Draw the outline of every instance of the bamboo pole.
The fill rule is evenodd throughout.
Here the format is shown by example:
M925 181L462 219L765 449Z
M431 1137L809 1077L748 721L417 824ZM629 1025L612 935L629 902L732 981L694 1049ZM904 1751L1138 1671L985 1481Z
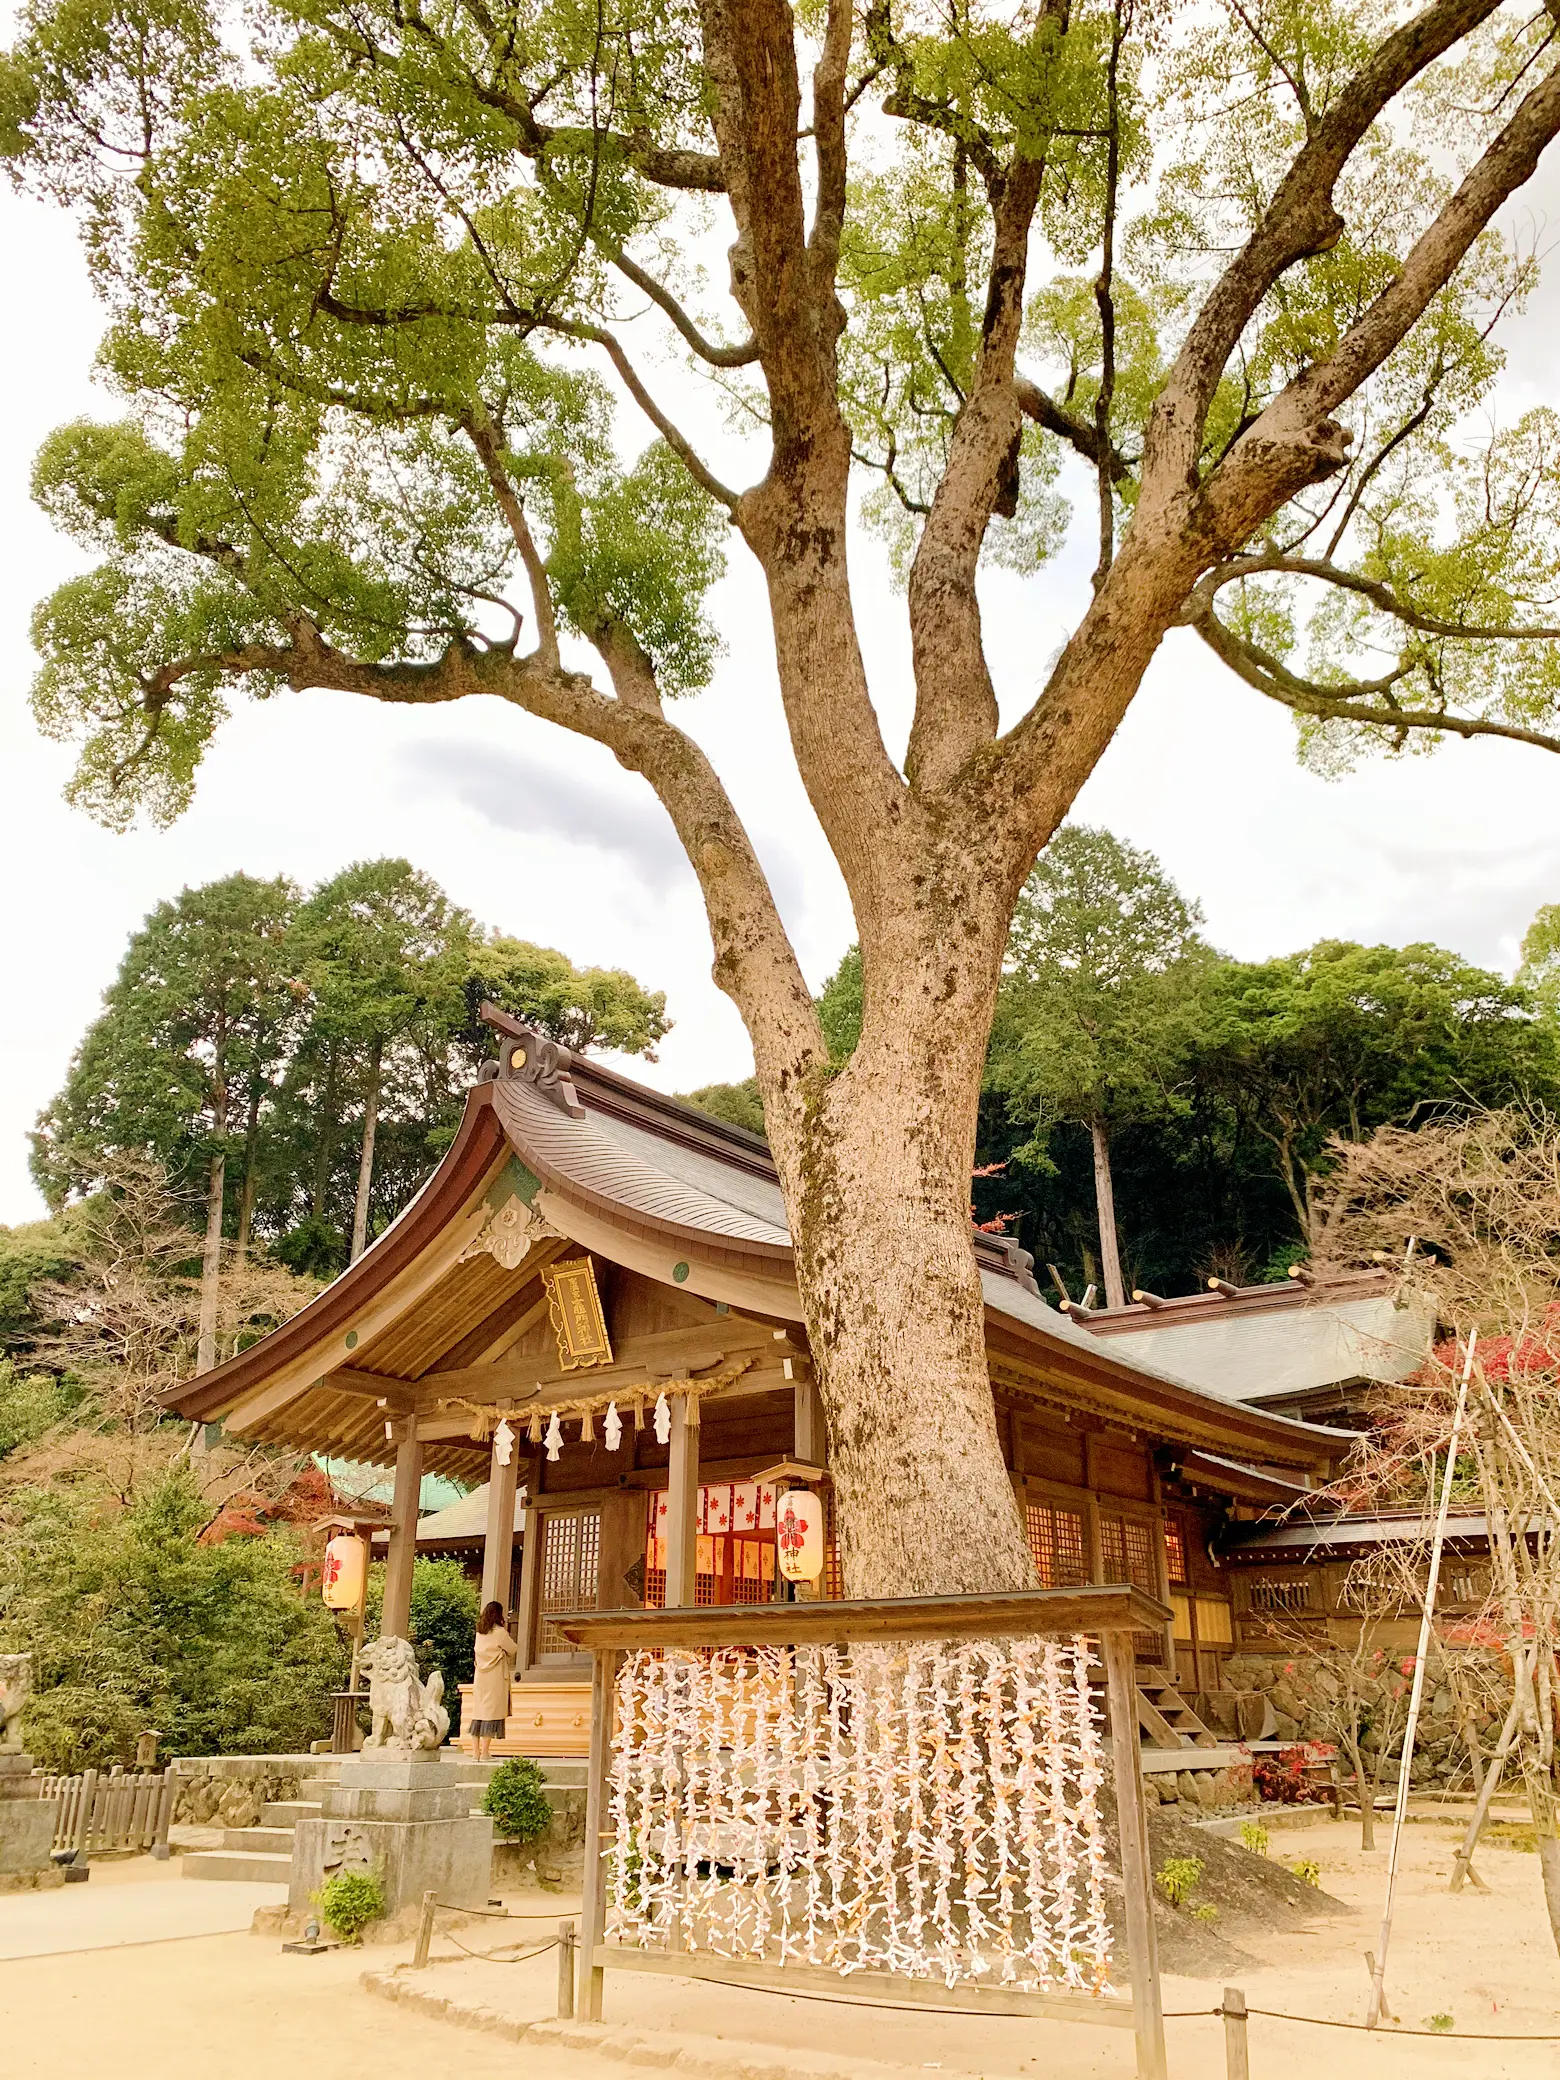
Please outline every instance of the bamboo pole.
M1431 1638L1440 1566L1458 1449L1479 1333L1470 1331L1453 1417L1430 1556L1429 1569L1403 1743L1388 1862L1387 1881L1366 2022L1367 2029L1377 2027L1385 2006L1384 1982L1403 1829L1407 1813L1413 1755Z

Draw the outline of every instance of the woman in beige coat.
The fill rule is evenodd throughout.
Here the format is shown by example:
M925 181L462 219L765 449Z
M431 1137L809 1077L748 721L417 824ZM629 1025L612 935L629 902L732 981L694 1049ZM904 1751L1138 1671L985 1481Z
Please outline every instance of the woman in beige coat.
M485 1605L479 1618L475 1646L475 1677L471 1698L471 1721L466 1730L473 1736L477 1759L490 1759L493 1739L504 1734L508 1714L510 1683L518 1646L505 1627L503 1607L495 1600Z

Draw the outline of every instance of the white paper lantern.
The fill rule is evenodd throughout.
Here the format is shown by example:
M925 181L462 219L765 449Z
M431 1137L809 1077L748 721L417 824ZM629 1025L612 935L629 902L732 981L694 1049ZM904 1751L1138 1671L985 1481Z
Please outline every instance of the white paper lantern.
M789 1581L815 1582L823 1572L825 1555L824 1512L821 1498L808 1490L791 1490L779 1498L776 1514L776 1540L780 1573Z
M363 1601L366 1578L366 1547L364 1541L353 1535L342 1533L333 1537L326 1547L322 1572L322 1593L325 1604L332 1609L357 1610Z

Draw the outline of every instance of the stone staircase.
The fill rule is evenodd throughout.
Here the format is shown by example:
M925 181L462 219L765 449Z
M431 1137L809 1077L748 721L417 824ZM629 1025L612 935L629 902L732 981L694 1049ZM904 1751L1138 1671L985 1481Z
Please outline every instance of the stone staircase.
M182 1875L187 1879L286 1884L290 1878L296 1822L322 1816L322 1792L335 1778L322 1776L303 1781L298 1799L266 1803L256 1826L225 1828L222 1848L187 1852L182 1858ZM586 1765L585 1759L549 1760L543 1764L547 1789L559 1791L585 1791ZM484 1762L459 1754L459 1784L470 1792L472 1810L478 1810L489 1779L499 1761Z
M301 1785L298 1799L270 1802L263 1807L259 1824L244 1828L225 1828L222 1848L188 1852L182 1857L182 1875L188 1879L287 1884L291 1872L295 1825L300 1819L320 1817L322 1810L321 1793L329 1779L312 1779Z

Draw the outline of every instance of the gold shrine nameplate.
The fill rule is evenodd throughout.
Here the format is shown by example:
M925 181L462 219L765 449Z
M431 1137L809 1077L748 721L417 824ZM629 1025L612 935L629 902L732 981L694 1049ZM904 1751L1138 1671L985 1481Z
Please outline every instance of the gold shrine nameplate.
M541 1273L548 1294L550 1315L557 1342L560 1365L565 1371L612 1364L613 1356L591 1258L585 1257L545 1267Z

